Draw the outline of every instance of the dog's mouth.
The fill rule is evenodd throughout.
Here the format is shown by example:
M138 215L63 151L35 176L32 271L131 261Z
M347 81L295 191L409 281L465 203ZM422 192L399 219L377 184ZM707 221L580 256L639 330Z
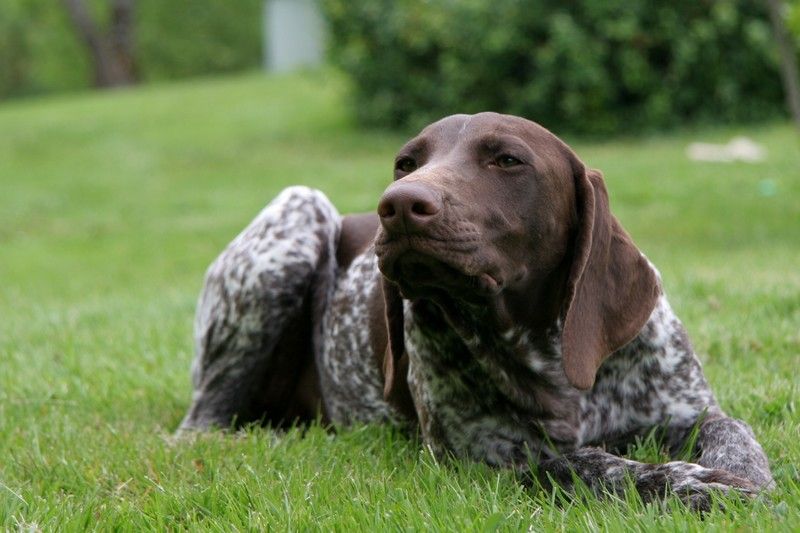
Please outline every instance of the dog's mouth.
M376 248L379 264L379 268L386 278L398 285L402 296L408 299L432 297L443 293L453 298L477 303L497 294L502 290L502 282L497 274L479 266L482 262L472 253L454 252L453 247L449 246L443 250L446 245L439 241L421 240L417 238L404 241L376 242Z

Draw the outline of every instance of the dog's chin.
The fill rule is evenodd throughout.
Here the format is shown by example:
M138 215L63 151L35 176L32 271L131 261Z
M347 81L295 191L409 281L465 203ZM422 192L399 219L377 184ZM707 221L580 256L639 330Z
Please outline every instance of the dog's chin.
M379 255L379 268L385 277L397 285L403 298L413 300L424 298L436 299L441 297L479 304L496 295L502 290L502 285L494 275L481 271L474 272L466 265L462 265L450 258L445 260L432 255L412 250L408 250L390 257L385 254Z

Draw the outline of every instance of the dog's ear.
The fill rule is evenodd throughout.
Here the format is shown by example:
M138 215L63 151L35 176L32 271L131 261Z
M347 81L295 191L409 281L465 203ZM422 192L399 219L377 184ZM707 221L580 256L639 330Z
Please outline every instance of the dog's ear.
M578 222L573 259L566 288L566 308L562 336L562 356L565 373L570 383L581 390L593 387L597 370L606 357L632 340L644 326L656 303L660 290L655 272L610 211L607 192L601 175L598 171L585 169L580 163L574 172Z
M398 288L383 277L382 282L382 288L385 312L385 323L387 334L386 348L383 362L384 384L384 399L409 419L416 419L416 412L408 383L409 360L404 347L404 322L403 303Z

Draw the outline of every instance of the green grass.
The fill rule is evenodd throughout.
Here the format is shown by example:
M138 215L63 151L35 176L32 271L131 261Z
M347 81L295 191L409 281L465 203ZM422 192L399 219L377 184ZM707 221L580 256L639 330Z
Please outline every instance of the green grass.
M461 462L439 463L416 443L386 427L355 428L333 436L314 426L307 433L258 430L234 436L211 434L190 442L169 439L190 399L191 322L204 268L225 244L284 186L301 182L324 190L343 211L370 210L389 179L392 155L405 136L357 129L346 116L343 80L328 72L273 78L252 76L4 104L0 109L0 527L55 529L330 529L567 530L729 530L796 530L800 528L800 421L797 374L800 363L800 144L788 125L729 128L596 143L572 142L585 161L605 172L615 212L662 273L674 307L685 321L724 409L751 422L771 461L778 489L757 502L713 512L704 520L671 503L668 510L635 499L559 501L557 497L523 491L510 473ZM687 161L683 149L692 140L723 141L742 133L765 145L770 155L764 164L704 164ZM658 457L657 447L646 443L631 452L639 458Z

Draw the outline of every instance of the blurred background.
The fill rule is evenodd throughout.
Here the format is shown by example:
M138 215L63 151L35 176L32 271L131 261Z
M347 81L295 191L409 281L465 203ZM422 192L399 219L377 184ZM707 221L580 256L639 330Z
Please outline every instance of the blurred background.
M786 117L791 111L791 91L796 93L797 59L794 50L800 41L800 0L577 0L569 2L550 0L239 0L233 3L204 0L3 0L0 4L0 100L213 75L262 68L280 71L327 62L337 65L352 81L348 102L359 123L382 127L414 129L445 114L491 109L531 117L562 133L601 134L663 129L685 124L754 122Z

